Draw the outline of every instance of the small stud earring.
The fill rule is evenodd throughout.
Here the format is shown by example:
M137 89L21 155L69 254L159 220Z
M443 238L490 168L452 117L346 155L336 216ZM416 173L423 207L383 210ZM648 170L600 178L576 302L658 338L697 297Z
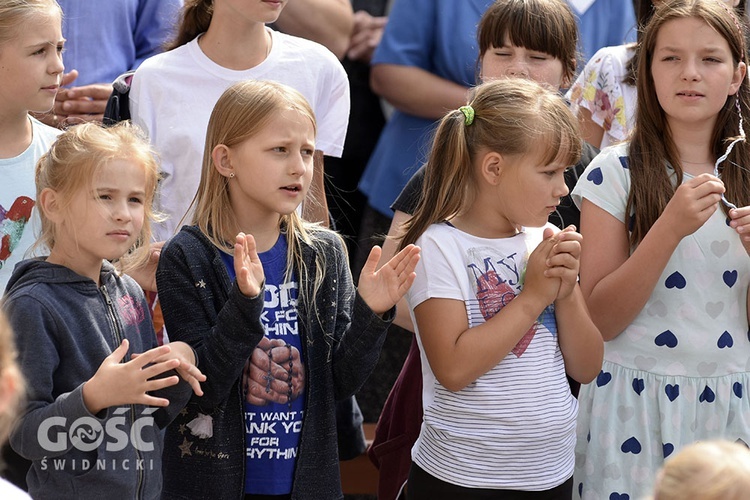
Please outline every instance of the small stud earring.
M235 176L234 172L230 172L229 177L230 179L235 177Z

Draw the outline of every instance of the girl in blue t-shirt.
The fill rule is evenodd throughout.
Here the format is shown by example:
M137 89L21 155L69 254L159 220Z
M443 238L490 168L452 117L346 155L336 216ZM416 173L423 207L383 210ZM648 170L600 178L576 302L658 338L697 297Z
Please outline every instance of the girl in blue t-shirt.
M170 338L186 342L195 348L200 366L207 376L203 397L194 397L167 432L164 459L164 498L206 497L265 498L341 498L334 403L355 393L373 369L395 306L413 281L419 250L411 244L375 273L381 249L374 249L361 275L358 290L354 288L341 238L334 232L301 220L297 211L308 192L312 178L316 125L312 109L299 92L277 82L246 81L231 86L219 99L210 118L200 184L194 204L193 226L185 227L164 247L156 277Z

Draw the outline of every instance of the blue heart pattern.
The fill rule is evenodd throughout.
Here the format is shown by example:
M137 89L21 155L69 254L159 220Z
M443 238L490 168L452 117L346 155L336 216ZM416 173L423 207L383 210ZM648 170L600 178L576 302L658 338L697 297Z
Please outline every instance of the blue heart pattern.
M598 387L601 387L605 385L611 381L612 377L611 373L607 372L601 371L599 375L597 377L596 383Z
M686 281L684 277L677 271L668 276L665 282L666 289L678 288L676 289L683 289L686 285Z
M742 398L743 388L742 384L739 382L735 382L733 385L733 392L735 396L741 399Z
M713 403L715 400L715 394L712 389L708 386L705 386L704 390L699 397L699 402L704 402Z
M632 384L633 390L640 396L645 387L644 379L634 378Z
M609 500L630 500L630 499L629 495L625 493L613 492L609 495Z
M726 348L731 348L733 345L733 339L730 333L726 331L724 331L717 342L717 346L721 349Z
M629 169L629 160L627 156L623 156L618 158L621 165L624 169Z
M671 455L674 450L674 445L670 443L664 443L663 446L663 455L665 459L670 455Z
M671 385L673 384L667 384L665 387L665 392L670 401L674 401L679 395L680 390L679 389L679 385L677 384Z
M624 453L632 453L638 455L641 451L641 445L639 441L634 437L629 437L621 446L621 451Z
M590 171L588 175L587 176L587 180L588 180L592 182L596 185L601 185L603 181L603 175L601 170L602 169L597 167Z
M738 277L738 273L735 269L731 271L725 271L723 274L723 280L728 287L731 288L736 282Z
M665 346L669 348L675 348L678 343L678 339L670 330L666 330L660 334L655 338L655 344L658 346Z

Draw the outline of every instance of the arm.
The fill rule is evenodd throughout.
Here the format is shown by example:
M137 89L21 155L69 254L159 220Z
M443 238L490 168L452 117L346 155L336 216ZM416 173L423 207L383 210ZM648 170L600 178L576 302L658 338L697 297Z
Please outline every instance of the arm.
M750 255L750 206L734 209L729 211L729 215L731 220L730 225L737 233L747 253ZM747 300L748 320L750 323L750 289L749 291Z
M600 333L591 319L582 296L578 282L582 236L576 232L574 226L569 226L553 237L554 242L547 263L548 268L545 274L549 277L559 277L562 281L555 303L555 314L558 331L558 339L568 375L580 383L590 383L601 370L603 358L603 341Z
M441 298L430 298L414 307L414 313L421 341L432 370L439 382L450 391L458 391L475 381L502 361L532 326L545 308L554 301L560 288L560 279L545 277L546 260L553 243L550 238L540 243L530 256L527 265L523 290L483 324L468 328L468 319L465 304L460 300Z
M401 111L412 115L434 120L442 118L448 110L455 109L466 103L468 88L439 76L419 67L393 64L374 64L371 69L370 85L373 91L384 98L395 107Z
M223 298L214 296L216 286L211 290L209 284L205 288L195 285L207 277L220 278L215 276L209 260L196 266L196 257L186 255L191 249L173 242L162 250L157 275L157 279L166 327L172 340L185 342L195 350L198 358L198 365L207 379L202 385L204 395L197 399L202 408L209 408L217 405L228 399L231 388L240 378L246 362L264 334L260 320L263 304L262 296L247 297L241 291L235 280L224 303Z
M328 227L330 222L325 188L324 156L322 151L316 150L313 157L313 165L314 171L310 189L302 208L302 215L304 219L310 222L320 222L324 227Z
M628 233L625 224L587 199L583 201L581 216L582 233L586 242L582 249L580 278L581 288L593 320L605 340L610 340L618 336L633 320L645 305L674 251L682 238L696 231L717 209L724 184L710 174L703 174L690 180L679 187L663 212L634 251L629 255Z
M287 4L284 8L275 24L281 31L317 42L325 46L339 58L343 59L348 47L354 23L352 7L349 0L296 0Z
M373 54L379 43L382 37L383 31L388 19L386 16L378 17L371 16L368 12L361 10L354 13L354 25L352 34L346 54L347 58L353 61L361 61L369 64Z
M360 275L358 292L354 290L343 248L337 249L338 287L338 316L336 320L336 339L338 343L334 352L333 367L336 399L341 400L355 393L368 378L374 367L384 340L387 329L393 318L392 309L412 284L415 276L414 269L419 259L419 248L411 244L378 270L375 270L380 253L380 247L374 247Z
M581 106L578 111L578 116L581 134L582 138L587 142L595 147L600 148L604 135L604 129L599 125L593 121L591 111Z
M399 239L402 234L402 226L410 219L410 215L399 210L395 210L393 218L387 235L383 244L381 257L378 263L378 269L394 256L395 256L400 242ZM414 328L409 311L409 305L403 297L399 301L396 308L396 314L393 323L409 331L414 332Z

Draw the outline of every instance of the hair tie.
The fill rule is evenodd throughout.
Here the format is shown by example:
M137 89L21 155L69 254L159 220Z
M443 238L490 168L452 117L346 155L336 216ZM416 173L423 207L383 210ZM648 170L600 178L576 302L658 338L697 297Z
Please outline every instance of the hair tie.
M465 105L467 106L462 106L458 108L463 114L465 118L464 122L466 126L470 126L473 123L475 115L475 111L471 105Z

